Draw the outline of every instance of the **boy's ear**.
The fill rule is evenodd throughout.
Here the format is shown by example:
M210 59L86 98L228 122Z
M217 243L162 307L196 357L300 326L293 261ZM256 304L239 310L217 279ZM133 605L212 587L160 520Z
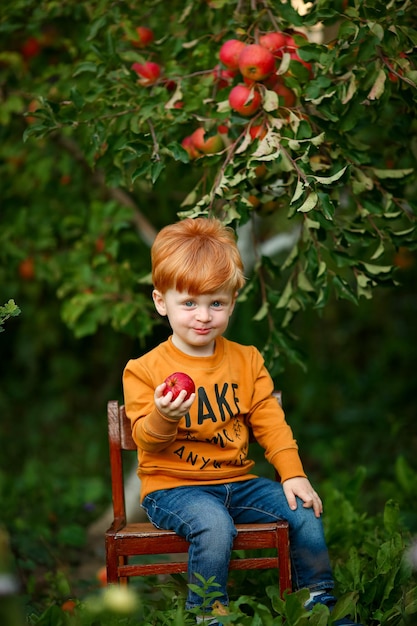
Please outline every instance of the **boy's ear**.
M235 306L238 295L238 291L236 291L233 297L232 305L231 307L230 316L233 313Z
M164 297L162 293L155 289L154 289L152 293L152 297L154 302L155 307L157 311L161 316L165 316L167 314L166 311L165 301Z

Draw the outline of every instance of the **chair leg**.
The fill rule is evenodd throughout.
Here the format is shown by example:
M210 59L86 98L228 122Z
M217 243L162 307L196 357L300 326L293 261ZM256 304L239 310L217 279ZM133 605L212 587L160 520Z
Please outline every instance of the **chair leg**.
M108 541L106 545L106 553L107 575L107 584L114 584L116 583L127 584L128 579L126 576L120 577L118 574L118 567L124 565L128 565L128 557L123 555L121 556L117 556L113 542Z
M124 556L119 556L118 563L119 566L126 565L128 564L128 557ZM124 576L120 576L118 577L120 585L127 585L128 581L128 577Z
M107 584L113 584L118 582L117 556L116 555L114 546L112 542L107 541L106 546L107 582Z
M284 592L288 591L291 592L292 590L291 575L288 532L283 532L277 526L276 532L278 560L279 560L279 587L280 597L283 598Z

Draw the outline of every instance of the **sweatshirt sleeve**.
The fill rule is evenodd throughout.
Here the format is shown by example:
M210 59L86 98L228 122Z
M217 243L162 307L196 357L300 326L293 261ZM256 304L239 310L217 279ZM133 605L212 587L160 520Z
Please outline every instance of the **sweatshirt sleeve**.
M273 394L274 384L264 364L262 356L258 352L255 359L255 380L251 410L248 416L248 422L258 443L264 448L266 458L274 467L279 474L282 482L288 479L301 476L306 477L298 451L298 446L291 429L286 420L284 412L277 399Z
M154 389L155 385L149 373L145 367L142 367L138 359L129 361L126 366L123 373L123 384L124 398L126 414L131 422L132 430L132 437L139 448L148 452L157 452L162 450L169 446L176 438L177 434L176 429L171 436L155 433L152 427L152 423L153 419L158 412L154 404Z

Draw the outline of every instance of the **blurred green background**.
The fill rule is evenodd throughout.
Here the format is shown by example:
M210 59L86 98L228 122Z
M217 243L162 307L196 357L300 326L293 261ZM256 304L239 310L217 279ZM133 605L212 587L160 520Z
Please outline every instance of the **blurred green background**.
M1 94L0 113L0 306L14 298L22 313L6 321L0 337L0 524L9 534L14 566L28 605L40 610L53 599L70 597L67 576L81 592L96 585L95 573L104 563L104 535L92 540L89 530L111 503L106 411L107 399L122 399L121 377L125 363L165 339L170 329L156 321L150 297L150 284L137 278L149 270L149 248L141 218L153 231L176 219L181 202L197 180L197 172L182 162L167 165L165 176L153 186L139 176L130 189L123 187L126 163L118 161L118 141L112 136L110 149L99 136L67 131L21 140L33 121L24 115L33 110L34 94L50 99L51 111L69 92L77 105L81 95L71 90L75 68L86 61L95 45L112 72L118 61L107 33L105 4L91 31L85 12L87 3L30 2L30 13L25 14L25 2L6 2L2 8ZM307 307L290 325L305 370L284 353L280 373L274 373L276 387L282 390L284 409L296 436L307 473L329 507L333 525L325 523L335 558L345 558L337 524L339 491L358 510L357 516L340 515L343 524L350 520L350 540L363 537L356 529L366 516L382 515L388 499L398 503L402 523L411 536L417 532L417 427L416 422L417 354L417 254L400 247L395 257L397 286L377 287L371 300L361 298L358 307L348 300L331 299L322 312ZM397 110L388 103L382 119L392 121L393 144L377 149L381 130L376 122L367 128L374 151L385 163L385 156L396 158L395 167L409 167L416 154L400 145L403 136L416 131L410 92L398 84ZM264 324L253 320L260 303L250 298L239 304L227 334L231 339L262 348L268 336ZM277 213L262 222L262 238L288 228L287 217ZM78 81L88 104L90 74L86 71ZM100 76L95 76L93 106L101 97ZM127 13L139 21L141 7L128 4ZM260 451L256 451L260 473L268 471ZM414 198L415 178L408 183L407 193ZM80 145L89 145L84 154L74 140L81 138ZM401 181L393 180L387 186L395 190ZM212 23L224 26L217 13ZM138 132L133 121L129 120L130 132ZM15 12L13 24L6 12ZM117 14L120 2L111 6ZM101 124L104 138L108 126ZM201 11L202 26L208 27ZM114 318L107 312L117 308Z

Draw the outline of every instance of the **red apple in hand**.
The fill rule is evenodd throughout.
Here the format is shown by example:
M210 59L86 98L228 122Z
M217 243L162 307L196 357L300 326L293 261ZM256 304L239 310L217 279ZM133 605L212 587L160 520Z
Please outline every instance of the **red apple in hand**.
M186 396L183 400L187 400L191 394L195 392L195 385L193 379L185 373L179 372L175 372L168 376L165 380L166 386L163 395L165 395L169 392L172 392L172 400L175 400L177 398L181 391L185 389L187 392Z

